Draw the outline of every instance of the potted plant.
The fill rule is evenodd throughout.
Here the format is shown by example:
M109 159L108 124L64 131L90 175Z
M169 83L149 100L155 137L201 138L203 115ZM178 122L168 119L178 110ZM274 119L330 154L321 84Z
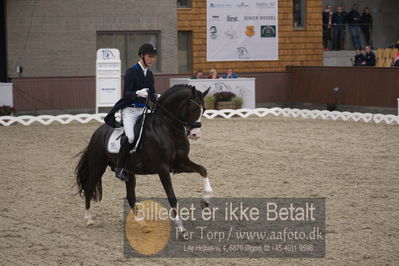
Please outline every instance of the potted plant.
M214 94L216 105L217 106L215 106L217 110L228 109L235 109L235 104L232 100L236 95L232 92L226 91L222 91Z
M215 105L216 101L215 96L211 95L209 95L204 98L205 106L208 110L210 110L215 109Z
M12 115L14 112L15 111L14 108L11 107L7 105L2 105L4 106L0 106L0 116L5 116Z
M241 97L237 97L237 96L233 98L232 101L234 102L236 110L237 109L238 109L242 108L243 104L243 99Z

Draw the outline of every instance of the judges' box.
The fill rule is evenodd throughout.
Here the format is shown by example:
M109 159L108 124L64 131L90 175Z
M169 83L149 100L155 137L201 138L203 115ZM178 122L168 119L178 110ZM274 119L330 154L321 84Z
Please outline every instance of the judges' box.
M243 108L247 108L251 109L255 108L255 78L248 78L226 79L200 79L178 78L170 78L170 86L178 84L187 84L195 86L197 90L204 91L210 87L210 94L213 94L217 92L226 91L233 92L237 96L243 99Z

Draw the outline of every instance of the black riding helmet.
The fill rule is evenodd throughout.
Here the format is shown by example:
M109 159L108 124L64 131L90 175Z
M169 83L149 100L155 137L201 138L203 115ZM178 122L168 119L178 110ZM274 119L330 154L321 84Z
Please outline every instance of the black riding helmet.
M140 47L138 51L138 55L141 57L142 56L145 54L150 54L155 55L157 54L157 50L156 49L153 45L149 43L146 43L144 44Z
M144 58L145 53L146 54L155 55L157 54L156 48L153 45L149 43L144 43L139 49L138 54L141 59L142 59L145 66L145 67L149 67L148 66Z

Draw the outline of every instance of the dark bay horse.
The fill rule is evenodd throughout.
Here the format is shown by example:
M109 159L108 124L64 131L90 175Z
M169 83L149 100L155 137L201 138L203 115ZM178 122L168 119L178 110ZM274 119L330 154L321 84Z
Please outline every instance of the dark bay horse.
M203 177L205 192L202 205L208 206L212 191L207 175L207 171L204 167L193 162L188 158L190 147L188 138L196 139L200 137L201 118L205 110L204 103L204 97L208 94L209 89L202 93L190 85L176 85L167 90L159 99L155 106L154 110L146 115L141 142L142 149L138 149L134 156L129 156L127 167L129 174L129 179L126 183L126 197L132 210L135 211L136 199L135 191L136 181L135 175L158 174L168 198L169 203L173 211L176 228L181 232L186 231L176 210L177 203L172 184L170 173L190 173L197 172ZM80 195L84 196L86 205L85 219L89 225L94 223L90 213L90 200L101 201L102 195L102 183L101 179L107 167L115 168L118 155L107 152L107 143L113 131L112 127L104 124L94 132L87 147L83 152L75 169L76 179Z

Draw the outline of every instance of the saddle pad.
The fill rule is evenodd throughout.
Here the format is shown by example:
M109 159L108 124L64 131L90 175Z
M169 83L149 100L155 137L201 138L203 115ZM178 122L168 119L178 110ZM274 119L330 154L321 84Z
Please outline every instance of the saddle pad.
M124 132L124 128L123 127L121 128L114 128L112 133L108 141L107 149L109 153L118 154L120 149L121 144L120 137Z

